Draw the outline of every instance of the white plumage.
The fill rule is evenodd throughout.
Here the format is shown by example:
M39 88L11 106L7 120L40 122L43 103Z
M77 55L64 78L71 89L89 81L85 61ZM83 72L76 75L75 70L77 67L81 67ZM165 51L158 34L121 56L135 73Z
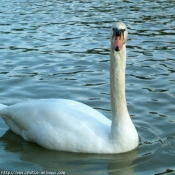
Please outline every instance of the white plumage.
M108 153L116 153L125 152L134 149L138 144L138 135L128 113L125 96L125 77L126 47L125 45L127 37L127 29L124 23L118 22L113 24L110 35L111 43L111 65L110 69L111 93L112 122L98 111L82 103L70 100L62 99L43 99L20 103L6 107L5 105L0 105L0 114L13 132L19 135L28 141L34 142L48 149L74 152L95 153L99 153L103 154Z

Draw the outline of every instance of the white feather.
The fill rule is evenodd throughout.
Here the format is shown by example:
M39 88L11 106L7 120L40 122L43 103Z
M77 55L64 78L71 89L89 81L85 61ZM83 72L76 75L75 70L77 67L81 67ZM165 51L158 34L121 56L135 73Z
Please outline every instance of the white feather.
M13 132L19 135L28 141L34 142L48 149L57 150L76 152L93 153L116 153L125 152L134 149L138 144L138 134L131 120L127 110L125 95L125 73L126 51L125 44L127 37L127 27L122 23L114 23L112 27L125 29L125 38L122 50L118 52L114 51L111 46L111 97L112 117L112 122L96 110L82 103L70 100L62 99L43 99L20 103L7 107L3 105L0 105L0 114ZM111 29L111 44L112 46L114 34Z

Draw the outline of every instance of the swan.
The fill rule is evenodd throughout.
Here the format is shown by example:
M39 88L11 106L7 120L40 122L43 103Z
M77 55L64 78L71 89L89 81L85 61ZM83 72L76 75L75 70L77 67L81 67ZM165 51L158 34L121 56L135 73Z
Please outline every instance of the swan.
M12 131L27 141L34 142L47 149L72 152L107 154L112 154L126 152L135 149L138 145L138 134L134 125L128 113L125 95L125 78L126 56L126 43L128 34L126 25L122 22L114 22L110 30L110 40L111 44L110 49L110 91L111 103L112 121L96 110L82 103L76 101L65 99L42 99L18 103L10 106L0 104L0 115Z

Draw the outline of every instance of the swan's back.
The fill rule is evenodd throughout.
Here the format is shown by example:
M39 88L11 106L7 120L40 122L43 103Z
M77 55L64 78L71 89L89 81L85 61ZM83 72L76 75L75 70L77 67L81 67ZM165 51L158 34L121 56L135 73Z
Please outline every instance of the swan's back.
M98 147L104 146L103 143L106 143L109 138L110 131L111 121L104 116L100 113L92 108L84 104L75 101L62 99L49 99L47 100L35 100L35 101L19 103L5 108L0 111L0 115L4 118L5 121L12 131L21 136L26 140L29 141L35 142L44 147L49 149L79 152L92 152L91 148L102 150ZM99 145L96 144L99 143Z

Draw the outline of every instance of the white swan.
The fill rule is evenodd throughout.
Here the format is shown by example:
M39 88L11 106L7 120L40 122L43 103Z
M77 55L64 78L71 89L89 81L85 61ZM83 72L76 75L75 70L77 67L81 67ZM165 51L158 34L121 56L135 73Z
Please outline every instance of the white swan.
M34 142L48 149L64 151L90 153L98 153L102 154L115 153L119 153L129 151L137 147L138 145L138 135L128 113L125 95L125 76L126 54L127 26L121 22L115 22L112 26L110 33L111 46L110 51L110 82L111 100L112 122L96 110L82 103L65 99L45 99L23 102L10 106L0 105L0 114L12 131L28 141Z

